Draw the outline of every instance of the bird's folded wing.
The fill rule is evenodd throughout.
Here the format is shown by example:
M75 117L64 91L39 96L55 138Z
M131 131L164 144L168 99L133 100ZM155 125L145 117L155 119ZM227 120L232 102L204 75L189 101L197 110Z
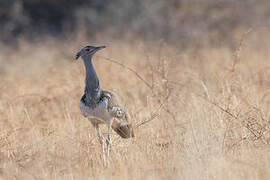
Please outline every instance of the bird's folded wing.
M128 122L130 119L128 111L126 109L123 104L115 93L111 91L106 90L102 90L101 92L101 96L104 97L108 97L109 101L108 102L108 110L114 118L117 118L124 121Z
M126 138L130 137L134 137L133 129L131 124L130 121L130 116L127 110L124 106L123 104L115 93L111 91L106 90L102 90L101 92L101 96L110 98L109 99L108 104L108 108L109 114L110 112L113 118L114 116L114 120L112 126L112 127L121 137Z

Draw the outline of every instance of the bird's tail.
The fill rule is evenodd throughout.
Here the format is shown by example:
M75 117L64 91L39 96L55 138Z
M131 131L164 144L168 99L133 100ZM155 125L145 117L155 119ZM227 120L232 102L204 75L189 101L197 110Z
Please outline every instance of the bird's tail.
M117 127L113 127L114 131L123 138L129 138L134 137L134 134L133 129L131 125L132 124L128 124L124 125L121 125Z

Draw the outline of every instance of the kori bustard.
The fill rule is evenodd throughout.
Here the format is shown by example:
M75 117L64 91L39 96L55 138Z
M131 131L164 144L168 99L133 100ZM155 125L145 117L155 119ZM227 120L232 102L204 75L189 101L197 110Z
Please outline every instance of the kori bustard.
M76 55L76 60L80 57L82 57L85 67L86 78L85 79L85 87L84 94L80 101L80 109L84 117L88 118L93 125L97 131L99 141L102 147L102 154L103 160L105 165L107 165L111 143L111 128L119 135L123 138L127 138L134 137L133 129L130 122L130 115L121 102L118 97L114 92L107 90L100 89L99 80L93 65L92 60L93 55L98 51L105 48L105 46L101 46L97 47L93 46L87 46L82 49ZM106 140L103 135L99 126L101 124L107 124L108 128L107 135ZM106 143L106 150L105 147L105 141Z

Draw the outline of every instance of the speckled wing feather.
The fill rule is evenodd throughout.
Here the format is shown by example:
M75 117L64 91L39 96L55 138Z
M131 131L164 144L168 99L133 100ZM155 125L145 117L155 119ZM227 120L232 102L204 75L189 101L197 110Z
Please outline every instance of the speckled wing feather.
M112 127L116 133L120 135L123 138L127 138L134 137L134 134L132 126L130 122L130 116L127 110L122 103L118 97L114 92L106 90L102 90L101 93L101 97L108 97L109 101L108 102L108 110L111 115L114 119L112 126Z

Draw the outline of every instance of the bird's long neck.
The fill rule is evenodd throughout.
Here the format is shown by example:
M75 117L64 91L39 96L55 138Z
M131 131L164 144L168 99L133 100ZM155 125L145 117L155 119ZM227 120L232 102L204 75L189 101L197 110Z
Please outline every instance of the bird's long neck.
M100 97L100 91L99 80L97 76L96 72L92 63L92 57L84 57L83 59L85 66L86 73L85 86L85 91L86 99L87 103L91 104L96 103L99 101Z

